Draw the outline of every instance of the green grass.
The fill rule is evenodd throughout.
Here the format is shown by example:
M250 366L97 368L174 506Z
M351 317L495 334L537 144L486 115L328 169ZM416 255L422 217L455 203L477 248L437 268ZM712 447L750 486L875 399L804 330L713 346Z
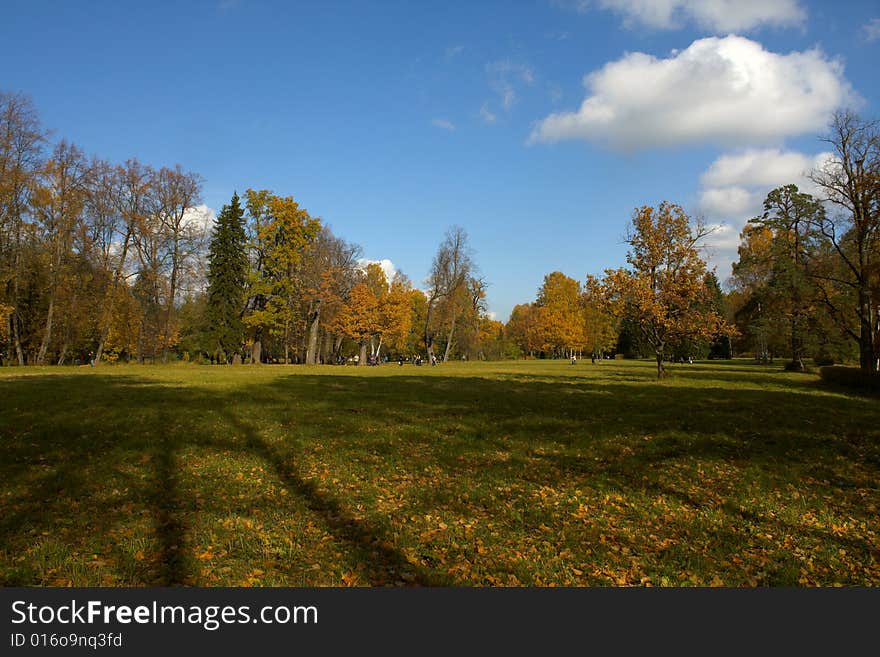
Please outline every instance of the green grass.
M0 369L0 579L3 585L239 585L302 586L345 585L726 585L731 586L880 585L880 406L877 399L824 390L814 375L789 374L744 362L671 366L672 378L657 383L652 362L582 362L552 361L405 367L202 366Z

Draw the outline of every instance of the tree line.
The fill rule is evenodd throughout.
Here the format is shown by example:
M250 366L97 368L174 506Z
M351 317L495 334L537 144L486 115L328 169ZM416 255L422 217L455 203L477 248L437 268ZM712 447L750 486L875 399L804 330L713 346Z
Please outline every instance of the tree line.
M753 353L758 358L784 357L792 369L804 369L807 357L817 362L857 361L863 370L877 371L880 360L880 140L876 124L847 111L836 114L825 137L834 157L810 175L819 195L813 197L788 184L768 192L762 215L751 220L742 232L738 258L726 294L702 256L701 246L710 232L673 202L635 209L627 236L627 266L577 280L557 271L547 275L533 302L515 306L506 325L489 317L486 304L487 281L479 272L464 228L452 226L437 249L422 291L400 271L389 279L380 264L363 260L361 247L343 239L291 197L260 188L233 194L211 226L197 209L201 201L202 177L179 166L155 168L132 159L120 164L93 157L63 139L52 145L28 96L0 92L0 359L17 365L128 361L143 363L185 359L212 362L369 363L424 354L430 360L627 355L656 358L660 377L668 359Z
M801 192L794 184L773 189L765 198L763 214L749 222L742 234L738 261L733 265L730 311L746 342L758 352L786 354L792 369L804 370L804 358L809 355L821 362L856 360L862 370L876 372L880 366L880 132L876 121L866 121L850 111L836 114L824 139L833 155L825 165L809 173L819 197Z
M515 306L505 332L522 354L556 357L584 353L657 358L658 376L664 376L664 361L686 358L723 358L750 353L764 362L784 357L788 369L805 371L807 357L819 364L854 361L867 373L880 370L880 134L877 122L864 120L850 110L836 113L823 140L831 147L831 158L808 174L818 195L806 194L790 183L768 192L761 215L750 220L742 232L728 292L723 292L714 272L707 270L701 247L712 230L688 217L680 206L667 202L635 209L626 239L628 267L605 271L603 276L587 276L583 284L556 271L546 276L534 302Z
M22 94L0 93L0 358L6 363L35 365L115 361L162 362L181 358L213 361L326 363L344 360L353 353L361 365L394 355L438 354L440 358L500 358L504 326L488 317L485 304L486 283L477 270L465 230L452 226L435 255L425 293L399 271L389 280L380 265L363 261L361 247L345 241L291 198L267 190L247 189L242 198L234 194L211 227L198 210L202 192L202 177L179 166L156 168L131 159L119 164L88 156L82 149L64 140L51 144L31 100Z

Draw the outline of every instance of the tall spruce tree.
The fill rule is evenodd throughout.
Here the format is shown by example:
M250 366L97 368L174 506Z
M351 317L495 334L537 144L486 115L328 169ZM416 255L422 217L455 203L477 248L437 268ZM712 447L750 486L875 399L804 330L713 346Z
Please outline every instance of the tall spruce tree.
M212 343L224 358L237 351L242 346L245 330L242 315L246 299L246 283L249 264L246 249L244 214L238 195L234 192L230 205L224 205L217 219L209 249L207 278L208 282L208 303L206 311Z

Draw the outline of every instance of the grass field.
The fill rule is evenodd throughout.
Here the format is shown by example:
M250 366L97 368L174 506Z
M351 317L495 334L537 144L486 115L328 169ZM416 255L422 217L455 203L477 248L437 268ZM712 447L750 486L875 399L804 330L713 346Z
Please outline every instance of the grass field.
M411 367L200 366L0 369L0 582L4 585L258 585L281 586L368 585L725 585L729 586L880 585L880 399L824 390L813 375L788 374L742 361L671 366L671 379L657 383L654 363L536 361Z

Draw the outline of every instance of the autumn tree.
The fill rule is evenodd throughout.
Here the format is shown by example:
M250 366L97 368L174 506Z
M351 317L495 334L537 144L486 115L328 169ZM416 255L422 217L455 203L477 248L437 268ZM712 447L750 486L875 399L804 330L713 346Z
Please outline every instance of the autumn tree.
M424 328L427 323L427 312L428 304L427 297L423 291L416 288L411 288L408 293L410 314L410 330L406 339L402 351L408 355L420 353L426 349Z
M456 345L458 352L462 357L466 357L482 359L486 359L486 349L490 343L496 341L498 336L493 325L486 324L489 319L486 299L487 295L488 284L482 276L470 276L467 281L465 302L462 306L462 319ZM451 346L448 342L447 351Z
M334 321L333 329L356 342L359 348L358 365L367 365L367 346L371 336L377 332L379 320L379 302L374 292L364 279L353 286L346 304L341 308Z
M374 355L379 356L383 343L390 349L400 351L404 349L412 327L411 298L411 285L408 279L400 272L396 272L388 287L387 291L379 301L378 312L378 340Z
M875 121L867 121L848 111L836 113L824 140L832 147L833 155L824 165L813 172L811 178L821 193L821 199L831 205L833 210L820 218L816 227L832 258L824 269L814 271L813 275L823 283L819 287L823 301L839 326L858 345L860 368L867 371L877 371L880 366L880 301L875 294L880 276L880 125Z
M449 328L446 336L448 346L454 337L455 323L457 319L462 296L465 292L468 279L474 268L472 253L465 230L458 226L453 226L447 232L434 257L426 284L428 288L426 314L424 327L425 343L429 362L434 360L434 342L438 328L431 322L439 304L443 303L448 312Z
M229 204L222 207L215 224L209 248L207 278L208 282L206 314L213 349L219 350L223 360L240 349L244 340L244 325L242 318L244 311L249 262L247 258L244 213L238 194L234 193Z
M505 327L506 337L518 347L523 355L534 356L536 352L540 351L543 341L539 328L538 308L533 304L518 304L512 309L510 317Z
M358 260L362 254L359 246L349 243L333 234L329 227L322 226L306 255L303 269L305 280L305 311L307 319L308 331L305 362L311 366L320 362L322 352L328 356L337 354L343 335L338 335L333 345L331 332L327 328L346 301L357 279ZM319 339L322 326L325 334L323 349Z
M193 209L201 201L201 177L194 173L185 171L178 165L173 169L164 167L157 171L152 182L154 206L151 211L157 216L160 223L159 229L162 235L166 275L168 280L162 331L162 360L167 363L172 331L172 321L181 282L202 246L204 228L192 214Z
M786 329L783 311L777 307L779 299L772 294L774 235L771 229L759 223L748 223L741 232L738 250L738 260L732 264L733 293L736 304L734 311L734 319L742 342L755 352L756 358L765 359L771 354L784 350Z
M799 192L794 184L773 189L764 200L764 214L750 222L762 226L770 232L764 234L769 240L768 248L762 255L767 261L753 264L765 269L767 278L762 284L761 294L765 307L763 311L774 310L787 325L788 341L791 357L789 368L803 371L805 367L803 362L810 316L814 313L814 286L809 274L809 260L814 253L815 227L823 222L824 212L822 205L810 195ZM747 254L754 258L759 254L752 252Z
M137 268L132 287L132 292L140 308L140 317L137 344L137 362L143 364L148 358L151 363L155 363L157 356L164 352L163 340L164 310L165 302L169 295L169 282L165 275L166 259L166 235L161 214L156 211L157 207L155 181L156 171L148 166L139 199L142 204L140 212L133 217L133 228L132 239L137 259Z
M244 318L245 322L253 331L251 360L255 363L261 362L262 339L265 331L282 340L284 362L289 362L289 353L295 328L299 325L298 302L304 291L302 268L304 256L320 228L320 220L311 217L292 197L280 197L266 190L256 191L249 188L246 193L248 211L250 216L250 241L253 259L249 287L248 311Z
M615 349L619 336L618 323L603 303L601 281L595 276L587 275L581 299L585 345L587 351L598 356Z
M70 256L73 246L73 237L81 220L84 206L86 177L88 169L87 162L81 149L62 140L54 149L42 172L41 179L34 193L33 204L41 234L41 239L47 249L49 274L46 315L42 339L36 359L38 365L44 364L49 347L52 341L60 292L65 278L69 273Z
M133 250L139 228L143 225L149 211L150 193L153 170L132 158L120 167L93 166L93 178L88 202L93 213L100 216L102 236L102 256L105 268L111 272L102 298L98 327L98 341L95 358L96 365L102 363L102 357L114 318L116 302L125 296L121 293L129 275L129 254Z
M543 284L539 291L535 304L537 308L538 329L542 342L541 349L554 355L567 357L582 350L585 344L584 319L581 301L581 287L578 281L557 271L545 276Z
M681 207L664 201L658 208L644 206L635 210L627 240L630 248L627 257L630 269L607 270L603 285L604 298L610 311L618 316L631 319L654 350L659 378L665 377L664 362L667 346L688 339L709 339L730 329L708 302L708 292L704 280L706 267L696 247L707 233L701 225L692 230L689 218Z
M25 281L29 276L27 264L31 231L29 211L31 196L37 176L43 165L43 150L47 135L41 125L35 108L30 98L21 94L0 92L0 303L10 310L4 314L8 328L6 332L19 365L25 365L25 353L22 343L22 329L24 316L28 311L25 307Z

